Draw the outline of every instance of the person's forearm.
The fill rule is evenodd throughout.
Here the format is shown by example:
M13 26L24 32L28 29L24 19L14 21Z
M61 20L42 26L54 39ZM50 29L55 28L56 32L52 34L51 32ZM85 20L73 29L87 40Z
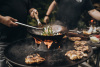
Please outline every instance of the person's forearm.
M88 11L89 15L95 19L99 21L100 21L100 12L95 9Z
M50 15L53 10L57 4L56 1L53 1L49 7L47 12L46 15Z

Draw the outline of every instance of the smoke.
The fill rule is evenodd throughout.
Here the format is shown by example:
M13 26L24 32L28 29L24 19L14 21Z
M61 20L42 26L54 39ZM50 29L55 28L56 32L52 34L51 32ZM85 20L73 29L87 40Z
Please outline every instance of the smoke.
M64 26L64 25L61 21L57 20L55 22L51 22L51 25L59 25Z
M62 0L62 2L61 0L59 4L58 2L58 7L56 19L57 20L61 21L63 24L65 26L70 29L76 28L78 23L78 21L80 18L80 16L82 12L81 7L83 6L79 5L82 3L76 4L74 1L70 0Z

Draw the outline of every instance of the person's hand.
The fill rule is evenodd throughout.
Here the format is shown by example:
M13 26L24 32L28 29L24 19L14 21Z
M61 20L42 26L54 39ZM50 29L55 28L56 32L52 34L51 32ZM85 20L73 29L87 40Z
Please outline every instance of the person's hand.
M14 27L19 25L15 23L13 23L17 21L17 19L15 19L9 16L2 16L0 19L1 19L0 23L1 23L9 27Z
M49 16L45 16L44 19L44 23L48 23L49 21Z
M30 12L30 15L33 19L34 17L34 12L38 17L38 11L36 9L32 8L28 11Z

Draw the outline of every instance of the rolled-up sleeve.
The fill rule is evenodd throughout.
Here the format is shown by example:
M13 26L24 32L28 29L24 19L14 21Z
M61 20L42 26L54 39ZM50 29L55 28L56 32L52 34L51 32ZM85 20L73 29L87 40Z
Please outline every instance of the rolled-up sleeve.
M89 11L90 10L94 9L93 5L92 4L91 0L86 0L85 3L85 7L84 5L85 10Z

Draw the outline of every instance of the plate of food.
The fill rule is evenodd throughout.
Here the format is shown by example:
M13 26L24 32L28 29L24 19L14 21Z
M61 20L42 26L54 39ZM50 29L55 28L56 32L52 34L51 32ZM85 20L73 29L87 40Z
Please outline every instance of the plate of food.
M100 47L100 35L94 35L90 36L89 44L93 46Z

